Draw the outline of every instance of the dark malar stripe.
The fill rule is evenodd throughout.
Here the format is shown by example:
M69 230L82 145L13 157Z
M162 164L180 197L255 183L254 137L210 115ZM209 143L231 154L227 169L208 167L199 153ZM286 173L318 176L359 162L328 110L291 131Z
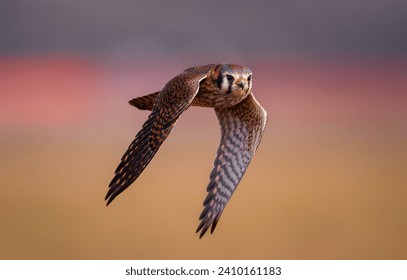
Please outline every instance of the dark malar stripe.
M233 80L229 80L228 78L228 85L229 83L227 94L233 93L232 92L232 88Z
M221 89L223 80L223 77L220 72L217 78L216 83L216 84L219 89Z

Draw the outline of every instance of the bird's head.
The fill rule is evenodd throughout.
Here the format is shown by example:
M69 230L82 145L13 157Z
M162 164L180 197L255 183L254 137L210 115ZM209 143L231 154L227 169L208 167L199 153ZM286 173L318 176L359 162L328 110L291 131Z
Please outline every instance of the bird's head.
M252 84L252 73L250 69L244 66L239 65L235 64L221 64L212 71L212 80L214 84L219 90L220 94L226 94L241 95L245 97L251 92Z

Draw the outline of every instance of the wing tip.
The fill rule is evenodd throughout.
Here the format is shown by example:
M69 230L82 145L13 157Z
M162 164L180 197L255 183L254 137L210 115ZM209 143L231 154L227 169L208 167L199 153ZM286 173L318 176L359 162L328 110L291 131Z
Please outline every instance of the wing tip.
M106 203L106 206L110 206L108 205L114 200L109 199ZM105 200L106 202L106 199Z
M214 234L213 233L218 223L220 217L220 213L213 218L210 218L206 217L200 218L201 221L196 231L197 234L200 230L199 239L200 239L205 235L209 228L211 228L210 230L210 234ZM202 217L202 214L201 215Z
M205 234L207 231L209 227L209 225L207 225L207 223L203 220L202 220L196 231L196 233L200 232L199 235L199 239L203 239L202 238Z
M107 206L114 200L115 196L114 197L110 191L112 189L109 189L108 193L106 195L104 200L106 201L106 206Z
M124 189L120 189L119 186L114 183L112 183L109 185L109 189L105 197L105 202L107 199L106 206L108 206L123 190Z

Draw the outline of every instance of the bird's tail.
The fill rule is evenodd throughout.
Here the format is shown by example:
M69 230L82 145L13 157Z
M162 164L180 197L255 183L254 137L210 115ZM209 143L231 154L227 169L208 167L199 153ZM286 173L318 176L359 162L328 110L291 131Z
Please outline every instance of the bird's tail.
M129 101L129 104L141 110L147 110L152 111L153 107L158 95L159 95L160 91L159 91L147 95L135 98Z

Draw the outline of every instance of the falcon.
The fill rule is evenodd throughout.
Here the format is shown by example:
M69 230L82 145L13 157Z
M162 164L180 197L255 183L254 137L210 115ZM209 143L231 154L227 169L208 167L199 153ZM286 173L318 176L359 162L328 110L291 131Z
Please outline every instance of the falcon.
M247 67L235 64L210 64L191 67L173 78L159 91L130 100L129 103L139 109L152 111L124 154L109 185L109 189L105 198L108 205L137 179L152 159L175 125L181 114L191 106L197 106L214 108L221 128L221 138L207 188L207 196L203 203L204 208L199 218L200 222L196 232L200 232L199 239L203 236L210 227L213 232L226 205L234 192L254 155L264 132L267 118L267 114L252 94L252 72Z

